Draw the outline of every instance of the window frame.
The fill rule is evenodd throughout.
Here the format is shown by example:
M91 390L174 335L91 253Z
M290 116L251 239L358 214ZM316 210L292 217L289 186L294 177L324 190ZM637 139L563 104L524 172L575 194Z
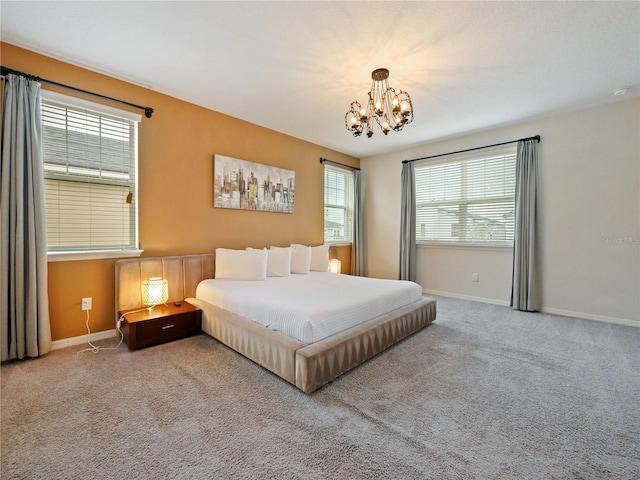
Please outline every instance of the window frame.
M351 245L353 241L353 234L354 200L354 175L353 170L331 165L325 163L323 173L323 209L324 213L323 222L323 241L332 245ZM339 204L327 203L327 172L333 172L344 177L350 184L343 189L344 195L346 197L345 205ZM338 209L344 210L345 222L345 229L348 232L343 239L328 239L326 235L327 208Z
M135 123L135 144L133 148L133 157L134 181L130 184L133 189L133 196L132 201L134 205L133 219L133 240L130 246L114 247L79 248L69 247L52 250L47 245L47 258L49 262L71 261L99 259L139 257L143 252L139 244L139 216L138 193L138 177L139 167L138 163L139 133L139 127L142 117L138 114L48 90L42 88L40 97L41 103L48 101L61 104L67 107L86 110L98 115L115 116ZM115 185L111 182L95 179L83 182L82 179L68 177L67 180L88 184L98 184ZM44 172L45 181L49 179L55 180L60 178L54 173ZM43 144L43 170L45 161L44 154L44 141ZM44 122L41 118L44 139Z
M448 200L437 203L455 205L485 205L489 203L503 203L508 202L512 204L515 214L515 167L517 151L516 146L503 146L489 150L468 152L453 155L442 158L426 160L417 162L415 166L416 176L414 184L416 195L416 209L414 218L416 225L416 246L421 247L452 247L502 249L513 249L513 239L508 239L504 241L487 241L468 239L458 241L440 239L428 240L420 237L420 230L418 224L419 204L418 198L419 194L418 176L417 171L422 168L440 165L471 162L475 160L488 159L496 157L508 157L513 166L513 194L499 197L484 197L472 199ZM465 181L461 179L461 185ZM515 220L512 220L512 227Z

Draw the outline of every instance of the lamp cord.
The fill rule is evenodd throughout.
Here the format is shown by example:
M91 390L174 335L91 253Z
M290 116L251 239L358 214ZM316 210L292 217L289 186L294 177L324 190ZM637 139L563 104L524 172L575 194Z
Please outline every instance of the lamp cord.
M88 334L88 338L87 342L89 347L79 351L75 354L79 354L85 352L90 352L97 353L102 350L114 350L120 347L124 339L124 334L120 328L122 320L124 319L124 314L119 318L116 325L117 329L120 334L120 339L118 343L115 347L103 347L95 345L91 342L90 338L91 332L89 324L90 315L89 314L90 310L86 310L86 326Z
M121 315L117 321L116 328L120 334L120 339L118 343L115 347L103 347L95 345L90 341L91 330L89 324L90 315L89 314L90 310L86 310L86 326L88 334L88 338L87 342L89 346L86 348L77 352L77 354L85 352L90 352L97 353L102 350L114 350L120 347L124 339L124 334L121 329L121 323L125 320L125 316L131 314L141 312L146 310L151 311L153 307L147 307L141 309L129 311ZM166 306L166 302L164 305Z

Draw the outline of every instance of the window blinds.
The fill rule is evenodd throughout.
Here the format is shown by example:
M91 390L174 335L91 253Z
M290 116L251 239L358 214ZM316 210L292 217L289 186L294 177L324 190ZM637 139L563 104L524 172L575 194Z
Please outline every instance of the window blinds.
M324 204L325 208L324 229L324 235L325 241L340 241L351 242L353 234L353 204L354 200L353 195L353 172L347 170L325 165L324 176Z
M43 139L47 241L48 252L133 249L137 248L137 128L140 116L50 92L43 92L41 103Z
M415 169L416 195L416 241L421 242L442 242L456 244L474 244L513 245L516 148L511 147L507 150L470 154L417 164Z

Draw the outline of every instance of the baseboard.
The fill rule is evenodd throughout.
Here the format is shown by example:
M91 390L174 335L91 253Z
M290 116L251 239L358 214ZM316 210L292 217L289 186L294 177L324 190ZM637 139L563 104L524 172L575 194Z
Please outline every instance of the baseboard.
M640 321L629 319L627 319L590 314L582 312L569 311L560 309L542 307L541 312L549 314L569 317L589 320L607 323L622 325L640 328Z
M87 344L89 340L94 341L102 340L111 338L119 336L117 328L110 330L93 333L90 335L85 335L74 337L58 340L52 342L52 350L60 349L72 346Z
M497 305L504 306L509 306L509 302L501 300L493 299L482 297L477 297L465 295L457 294L449 292L444 292L433 290L426 289L422 291L428 295L434 295L455 298L472 301Z
M595 321L607 323L615 324L640 328L640 321L628 319L598 315L552 308L543 307L540 311L542 313L568 317ZM424 290L425 294L455 298L503 306L509 306L511 302L481 297L476 297L432 290Z
M543 307L541 310L542 313L596 321L640 328L640 321L613 317L609 317L565 310ZM55 350L78 345L87 344L89 340L94 341L102 340L117 337L118 333L117 329L110 330L93 333L90 335L85 335L54 341L52 343L52 350ZM501 300L457 294L426 289L422 292L428 295L435 295L497 305L504 306L509 306L509 302Z

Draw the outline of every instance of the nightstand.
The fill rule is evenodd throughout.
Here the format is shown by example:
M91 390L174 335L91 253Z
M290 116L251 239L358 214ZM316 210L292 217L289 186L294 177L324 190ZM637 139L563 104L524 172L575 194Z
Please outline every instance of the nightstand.
M127 343L130 349L136 349L150 346L190 336L201 332L201 310L185 301L177 302L179 306L173 303L155 306L151 311L147 309L135 309L118 312L125 315L122 329Z

